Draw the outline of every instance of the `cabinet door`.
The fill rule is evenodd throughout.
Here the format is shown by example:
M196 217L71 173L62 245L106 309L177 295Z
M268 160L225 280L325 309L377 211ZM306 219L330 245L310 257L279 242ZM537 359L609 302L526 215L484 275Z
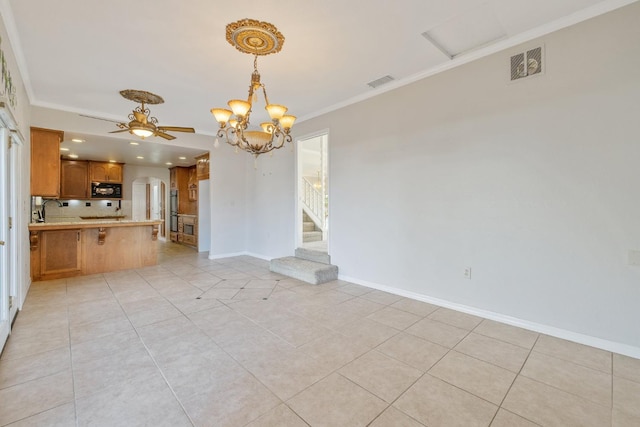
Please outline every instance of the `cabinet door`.
M189 168L188 175L188 199L191 203L197 201L198 192L198 188L197 167L193 166Z
M177 176L177 172L175 167L170 169L170 189L173 190L178 190Z
M81 271L81 231L77 229L75 230L54 230L41 232L41 276L49 274L63 273Z
M31 128L31 196L55 197L59 197L60 185L60 144L63 139L64 133L61 131L37 128Z
M90 181L95 182L108 182L108 163L96 162L90 162Z
M196 157L196 161L197 177L198 180L205 180L209 179L209 153Z
M109 163L107 166L107 182L116 183L122 183L123 179L123 168L121 164L113 163Z
M88 165L86 161L73 161L63 160L61 163L61 177L60 198L67 198L84 199L88 198L89 189L88 172Z

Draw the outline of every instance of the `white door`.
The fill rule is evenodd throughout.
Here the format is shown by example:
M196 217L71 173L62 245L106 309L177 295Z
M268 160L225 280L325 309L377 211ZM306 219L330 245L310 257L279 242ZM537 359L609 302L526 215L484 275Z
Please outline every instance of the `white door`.
M8 153L9 131L5 128L0 128L0 142L1 146L0 151L0 349L2 349L8 337L10 330L10 323L9 300L10 279L9 271L10 267L9 234L9 213L8 206L11 198L10 194L9 157Z
M133 220L146 220L146 182L134 182L132 190L132 212Z

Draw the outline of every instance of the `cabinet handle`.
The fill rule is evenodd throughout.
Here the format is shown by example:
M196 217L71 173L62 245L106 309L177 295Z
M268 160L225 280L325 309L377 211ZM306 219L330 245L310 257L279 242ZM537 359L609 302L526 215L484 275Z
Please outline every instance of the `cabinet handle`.
M78 231L77 234L77 241L80 241L80 231Z

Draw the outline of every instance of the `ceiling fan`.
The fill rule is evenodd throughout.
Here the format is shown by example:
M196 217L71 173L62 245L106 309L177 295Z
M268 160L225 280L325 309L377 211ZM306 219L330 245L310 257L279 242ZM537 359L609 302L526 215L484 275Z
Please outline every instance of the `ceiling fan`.
M143 139L152 136L158 136L168 140L172 140L176 137L167 133L165 131L194 133L194 129L189 127L161 126L157 126L158 121L157 118L150 116L150 111L145 104L159 104L164 103L163 98L158 95L145 91L128 89L118 92L126 99L140 103L128 116L129 123L116 123L120 130L113 131L109 133L129 132Z

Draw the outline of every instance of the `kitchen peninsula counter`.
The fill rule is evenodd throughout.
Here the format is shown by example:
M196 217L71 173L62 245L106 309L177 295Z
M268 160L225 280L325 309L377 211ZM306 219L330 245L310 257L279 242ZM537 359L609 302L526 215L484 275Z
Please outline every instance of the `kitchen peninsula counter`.
M45 280L109 272L119 270L152 266L157 264L157 238L159 227L163 222L159 220L87 220L72 222L33 223L29 225L31 256L31 272L32 280Z

